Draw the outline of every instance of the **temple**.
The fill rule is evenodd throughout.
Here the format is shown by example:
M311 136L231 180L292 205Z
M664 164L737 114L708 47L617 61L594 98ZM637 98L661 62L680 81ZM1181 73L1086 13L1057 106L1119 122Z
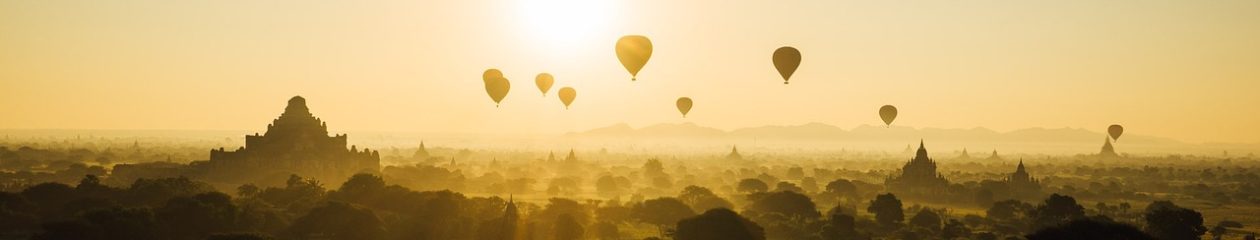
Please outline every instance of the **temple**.
M1005 181L1012 191L1016 199L1034 199L1041 196L1039 196L1041 188L1040 181L1032 177L1027 171L1022 159L1021 159L1018 164L1014 173L1005 179Z
M964 148L959 156L954 159L958 160L970 160L971 158L966 148Z
M1024 164L1021 158L1015 172L1010 175L1005 181L1013 188L1035 188L1040 189L1040 181L1034 178L1027 172Z
M985 159L988 161L999 161L1003 160L999 155L996 149L994 150L993 150L990 156Z
M886 184L889 190L900 193L908 193L912 194L923 193L929 193L943 191L949 184L947 179L942 175L937 172L937 165L935 161L929 157L922 140L914 158L904 165L899 176L893 177L886 180Z
M284 112L269 125L265 133L246 136L245 146L229 151L222 148L212 150L208 161L201 163L208 178L220 180L253 182L291 174L314 178L325 183L339 183L360 172L378 172L380 168L380 156L378 152L351 146L347 149L347 135L343 134L329 136L326 123L313 116L307 107L305 99L298 95L289 100Z
M566 157L565 157L564 161L567 163L577 163L578 160L573 149L572 148Z
M421 142L417 149L413 154L412 159L420 161L424 161L428 160L431 156L429 152L427 150L425 145L423 141L421 141Z
M740 154L735 146L732 146L731 152L726 156L726 159L729 160L742 160L743 158L741 154Z
M1101 148L1101 150L1098 155L1099 157L1106 158L1116 158L1120 156L1115 152L1114 148L1111 143L1111 139L1109 138L1105 138L1105 140L1104 144Z

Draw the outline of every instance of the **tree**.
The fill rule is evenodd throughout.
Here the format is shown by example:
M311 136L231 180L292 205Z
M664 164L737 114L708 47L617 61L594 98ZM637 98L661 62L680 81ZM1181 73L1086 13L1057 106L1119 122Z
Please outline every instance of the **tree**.
M606 175L601 177L596 180L596 190L601 196L608 197L614 197L622 194L624 190L614 177L609 175Z
M546 206L540 211L533 215L539 219L558 219L560 215L569 215L582 226L590 223L591 217L588 209L583 204L571 199L561 198L551 198Z
M942 237L946 239L965 238L971 236L971 230L962 222L956 219L949 219L945 224L942 229Z
M1006 221L1015 221L1024 218L1027 213L1033 209L1033 207L1026 203L1015 200L1005 200L1003 201L995 202L986 212L986 216L993 220Z
M574 240L581 239L584 233L584 229L582 225L577 222L574 217L568 214L562 214L558 216L554 225L555 240Z
M1156 201L1147 206L1144 216L1146 224L1146 232L1159 239L1164 240L1168 240L1199 239L1208 230L1203 224L1203 219L1200 213L1196 211L1178 206L1169 201Z
M776 187L775 191L789 191L801 193L804 193L803 189L798 186L795 184L788 182L779 182L776 186Z
M1084 207L1078 204L1074 198L1068 196L1056 194L1052 194L1040 205L1033 211L1033 221L1035 229L1037 229L1059 225L1077 219L1084 218Z
M38 209L35 204L29 201L21 195L7 192L0 191L0 233L18 232L32 230L38 227L39 222L37 214Z
M39 215L48 218L60 218L69 217L72 213L65 212L63 208L70 201L79 197L75 189L66 184L51 182L37 184L25 189L19 194L26 200L37 205L39 210Z
M994 194L991 190L987 189L982 189L977 191L974 197L974 200L978 206L991 206L994 202Z
M860 237L856 229L855 219L851 216L843 214L833 214L822 228L819 234L820 237L825 240L854 240L862 238Z
M822 216L817 210L816 206L809 197L796 192L786 191L781 191L768 194L754 201L747 209L763 214L768 213L776 213L791 218L796 218L806 220L813 220Z
M1220 225L1216 225L1207 232L1211 234L1213 240L1219 240L1227 233L1228 229Z
M250 198L254 197L262 191L257 185L251 184L243 184L237 188L237 193L239 197L244 198Z
M614 240L621 239L621 235L617 225L609 222L602 221L595 224L594 226L597 239L606 240Z
M648 177L652 178L665 175L664 170L663 164L657 159L649 159L642 168L643 170L643 174Z
M765 240L765 235L764 230L755 223L726 208L715 208L707 211L700 215L678 221L674 238L678 240Z
M381 221L371 210L355 206L348 203L338 202L328 202L327 204L311 209L309 213L295 220L287 232L297 239L327 239L340 240L363 239L383 239L385 232Z
M1044 228L1025 236L1029 240L1058 240L1063 239L1086 240L1152 240L1157 239L1131 226L1114 222L1097 220L1093 219L1082 218L1069 221L1066 224Z
M765 228L767 237L774 239L801 239L810 237L818 232L814 224L821 215L810 198L800 193L789 191L767 193L759 193L749 196L754 201L746 207L745 214Z
M848 197L852 198L857 196L857 188L855 184L848 180L844 179L838 179L828 183L825 187L826 191L841 197Z
M1243 228L1243 226L1240 222L1228 220L1221 220L1217 225L1212 228L1209 232L1213 237L1213 238L1218 240L1224 237L1228 233L1230 228Z
M678 198L680 200L684 203L692 207L695 212L701 212L715 208L732 208L733 204L715 194L707 188L692 185L683 189Z
M547 190L546 190L549 195L571 195L576 194L580 190L577 178L569 177L557 177L559 178L554 178L549 182Z
M47 222L42 224L42 232L34 235L31 239L36 240L103 240L103 230L86 221L74 220L76 221L59 221Z
M327 191L319 181L312 179L303 178L297 175L290 175L284 188L278 188L270 187L262 191L258 194L258 198L274 206L287 209L292 213L304 213L315 207L319 201L324 200Z
M939 214L926 208L923 208L909 221L910 225L918 227L923 228L929 229L933 231L937 231L941 229L942 220Z
M275 238L269 235L258 233L220 233L211 235L205 240L274 240Z
M602 222L619 223L623 223L632 220L632 211L631 206L623 205L615 201L609 201L595 209L595 214L598 220Z
M204 239L212 233L229 231L236 226L236 218L238 214L238 209L232 202L230 197L223 193L211 192L188 197L176 197L171 199L161 208L157 210L157 219L165 226L164 230L171 239Z
M870 204L867 211L876 215L876 221L883 226L890 226L888 227L899 225L904 219L904 215L902 207L902 203L893 193L879 194Z
M642 222L655 225L662 230L667 226L672 226L680 220L686 218L694 216L695 212L689 206L675 198L663 197L661 198L647 200L637 205L632 209L632 213L635 218Z
M743 193L747 194L764 192L769 189L768 185L764 182L758 179L752 178L742 180L738 183L737 190Z
M114 208L112 209L96 211L85 214L83 217L90 222L104 230L105 239L126 239L133 240L158 239L155 232L157 223L155 222L153 212L147 208Z
M385 189L386 185L382 177L367 173L360 173L352 176L335 191L328 193L328 199L364 205L370 205L374 199L373 198L379 197L380 193Z
M157 207L174 197L188 196L215 191L213 187L207 183L192 180L185 177L177 178L145 179L139 179L134 182L127 191L131 199L127 202L139 203L151 207Z

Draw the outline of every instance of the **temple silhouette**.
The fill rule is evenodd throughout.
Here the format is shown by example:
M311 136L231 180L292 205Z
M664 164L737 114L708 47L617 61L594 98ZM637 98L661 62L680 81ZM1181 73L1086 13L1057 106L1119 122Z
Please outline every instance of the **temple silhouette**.
M741 160L743 159L742 155L738 152L737 147L733 146L729 154L724 157L728 160Z
M208 178L230 182L243 180L248 182L295 174L305 177L311 177L326 183L340 183L354 174L362 172L377 173L380 168L380 157L379 152L366 149L359 150L356 146L347 147L347 135L343 134L329 136L326 123L314 116L308 109L305 99L300 96L295 96L289 100L284 112L270 124L264 134L247 135L245 146L230 151L222 148L212 150L208 161L192 164L200 167Z
M1102 158L1116 158L1120 156L1115 152L1115 151L1110 138L1105 138L1105 141L1103 146L1102 146L1098 156Z
M902 169L900 175L886 179L886 185L889 190L901 194L917 195L920 194L928 194L943 191L949 184L948 180L937 171L937 163L929 156L922 140L916 153L915 157L905 164Z
M1018 199L1034 199L1040 197L1041 189L1041 182L1037 179L1031 176L1027 171L1022 159L1021 158L1015 172L1005 179L1005 181L1012 191L1012 194Z

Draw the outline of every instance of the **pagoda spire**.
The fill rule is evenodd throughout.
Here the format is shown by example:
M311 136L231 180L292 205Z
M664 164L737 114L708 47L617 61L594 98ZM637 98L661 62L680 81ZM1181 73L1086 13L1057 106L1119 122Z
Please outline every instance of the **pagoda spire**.
M1002 159L999 155L996 149L994 149L991 154L987 159L988 160L1000 160Z
M916 153L916 155L915 159L928 159L928 154L923 140L921 139L920 145Z
M422 140L416 151L413 155L413 158L419 160L424 160L430 157L430 153L428 152L424 143Z
M742 159L742 156L738 151L736 146L732 146L732 148L731 152L727 155L727 159L737 160Z
M1111 143L1111 138L1105 136L1105 140L1100 152L1099 155L1103 157L1117 157L1118 155L1115 151L1113 146Z

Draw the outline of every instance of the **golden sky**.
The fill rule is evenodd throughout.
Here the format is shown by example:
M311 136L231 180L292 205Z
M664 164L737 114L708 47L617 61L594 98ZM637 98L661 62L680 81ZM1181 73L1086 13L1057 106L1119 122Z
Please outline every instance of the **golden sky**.
M875 111L884 103L899 106L901 113L895 125L950 128L985 127L1001 131L1032 127L1078 127L1103 132L1109 123L1125 124L1128 134L1163 136L1191 142L1260 142L1260 0L883 1L579 0L456 1L162 0L107 1L15 0L0 4L0 128L119 129L225 129L262 130L292 95L302 95L334 132L352 130L540 134L556 134L625 122L634 126L688 122L725 129L818 122L844 127L881 123ZM655 46L652 58L633 83L614 55L613 45L620 36L630 34L647 35ZM804 59L789 85L784 85L770 62L771 52L786 44L801 50ZM498 109L486 94L480 76L486 68L500 68L514 87ZM557 84L545 99L533 85L534 75L543 72L554 74ZM577 88L577 99L566 112L554 92L565 85ZM683 96L694 98L695 106L684 120L674 108L674 100Z

